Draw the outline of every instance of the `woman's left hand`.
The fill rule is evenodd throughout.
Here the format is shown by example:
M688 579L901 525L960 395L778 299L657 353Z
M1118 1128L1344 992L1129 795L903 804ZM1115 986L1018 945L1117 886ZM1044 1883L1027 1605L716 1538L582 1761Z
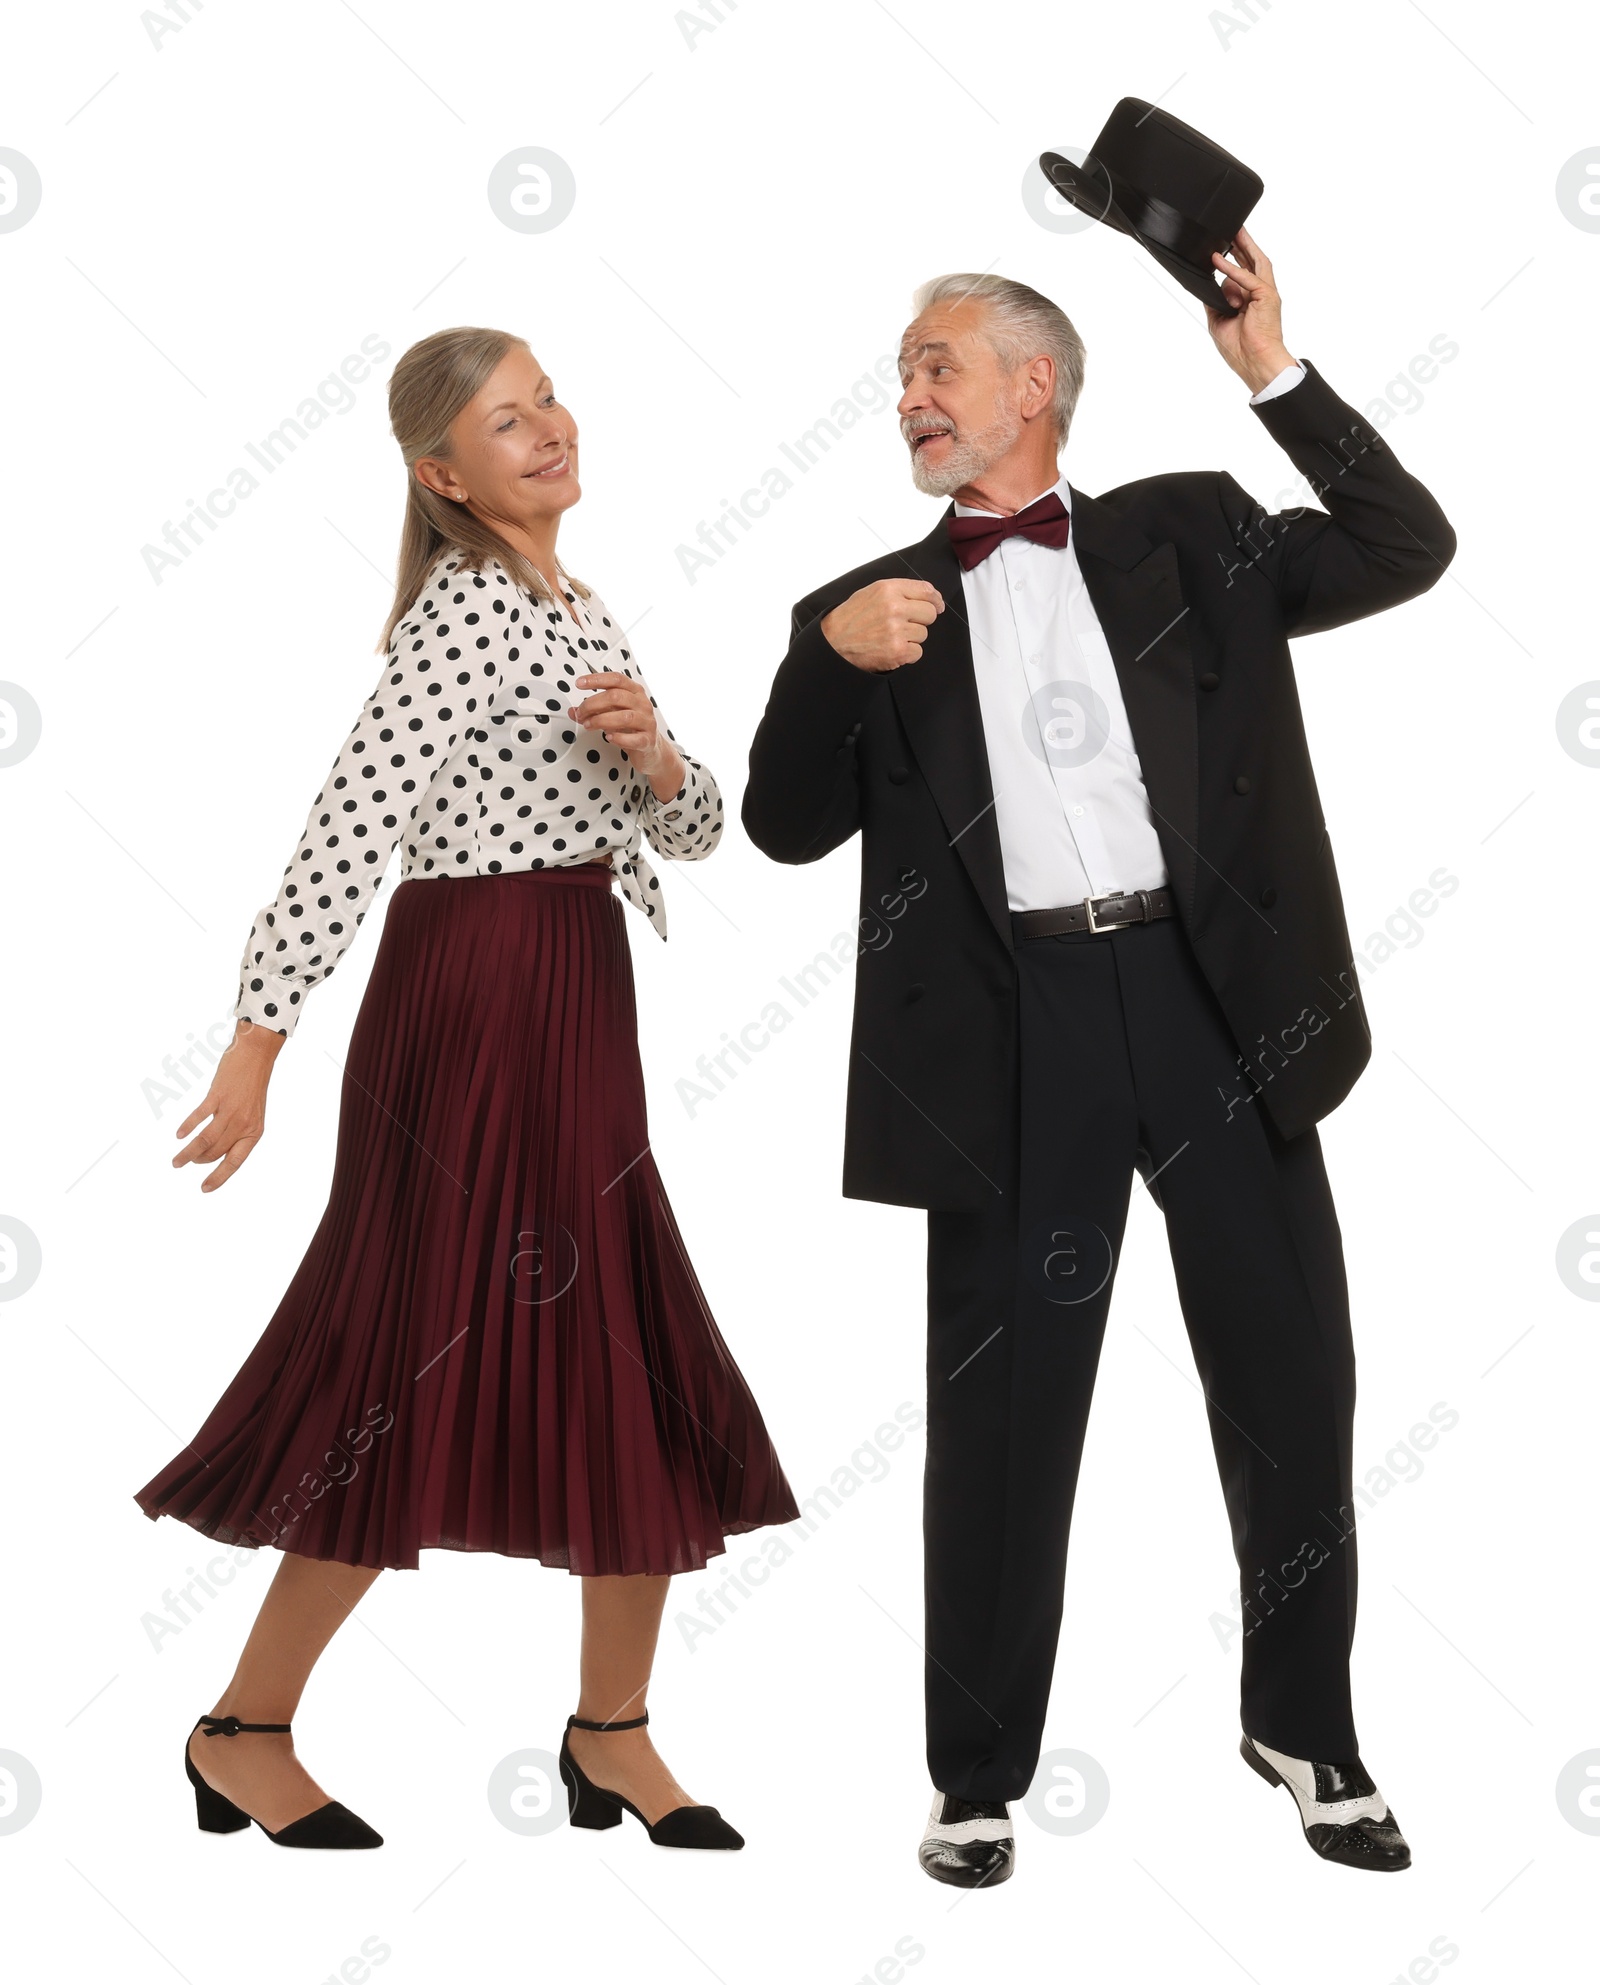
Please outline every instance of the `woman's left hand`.
M620 747L648 781L657 798L670 800L681 790L686 776L682 758L660 723L649 693L642 684L617 671L578 676L574 687L595 691L580 704L569 707L569 715L585 727L598 730L608 741Z

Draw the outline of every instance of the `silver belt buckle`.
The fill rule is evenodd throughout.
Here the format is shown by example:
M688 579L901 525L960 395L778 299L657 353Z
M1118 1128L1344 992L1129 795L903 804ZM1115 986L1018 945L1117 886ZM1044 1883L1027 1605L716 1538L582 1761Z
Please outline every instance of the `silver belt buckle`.
M1083 899L1088 931L1093 935L1131 926L1135 923L1151 921L1149 895L1147 891L1130 892L1138 898L1144 913L1142 917L1124 917L1103 924L1096 920L1095 907L1097 902L1115 900L1125 897L1129 892L1115 892L1096 898Z

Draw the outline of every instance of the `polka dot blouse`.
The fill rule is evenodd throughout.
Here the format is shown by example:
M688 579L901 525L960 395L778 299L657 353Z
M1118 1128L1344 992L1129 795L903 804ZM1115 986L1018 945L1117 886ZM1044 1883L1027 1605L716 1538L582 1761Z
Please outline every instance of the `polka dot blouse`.
M686 782L670 801L661 801L619 748L568 718L567 709L589 693L572 687L578 675L613 670L644 683L621 632L596 593L587 602L567 591L571 614L519 587L495 559L475 573L453 549L436 561L414 605L393 631L378 688L366 702L318 797L276 900L258 913L242 961L237 1014L286 1036L292 1033L309 991L330 975L374 899L396 843L403 840L405 879L490 875L576 863L610 852L623 894L666 936L666 915L658 879L640 852L641 831L664 859L693 860L708 856L722 834L723 802L711 772L686 755Z

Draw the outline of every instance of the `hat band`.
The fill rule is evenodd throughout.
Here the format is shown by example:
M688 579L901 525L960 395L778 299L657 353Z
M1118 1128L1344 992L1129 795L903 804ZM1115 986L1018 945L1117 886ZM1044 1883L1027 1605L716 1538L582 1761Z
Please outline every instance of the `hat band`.
M1194 221L1169 204L1134 187L1124 185L1118 187L1118 205L1137 233L1188 262L1209 268L1212 251L1228 247L1230 238Z

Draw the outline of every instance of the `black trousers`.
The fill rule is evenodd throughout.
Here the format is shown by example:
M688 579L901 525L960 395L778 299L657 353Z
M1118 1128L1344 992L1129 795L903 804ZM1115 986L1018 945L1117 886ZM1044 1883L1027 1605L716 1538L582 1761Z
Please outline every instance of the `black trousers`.
M1037 1762L1061 1620L1068 1535L1081 1451L1133 1174L1138 1168L1163 1211L1186 1325L1205 1400L1243 1590L1241 1725L1264 1744L1307 1759L1355 1759L1348 1665L1357 1598L1351 1476L1354 1368L1341 1240L1315 1131L1285 1141L1247 1092L1225 1022L1176 919L1103 935L1019 941L1020 1104L1016 1144L992 1202L975 1211L929 1212L928 1443L924 1502L928 1766L937 1789L972 1799L1012 1799L1025 1792ZM1191 1530L1195 1484L1172 1481L1175 1536ZM1134 1454L1122 1466L1161 1468L1160 1455ZM1093 1494L1116 1497L1115 1478L1092 1483Z

